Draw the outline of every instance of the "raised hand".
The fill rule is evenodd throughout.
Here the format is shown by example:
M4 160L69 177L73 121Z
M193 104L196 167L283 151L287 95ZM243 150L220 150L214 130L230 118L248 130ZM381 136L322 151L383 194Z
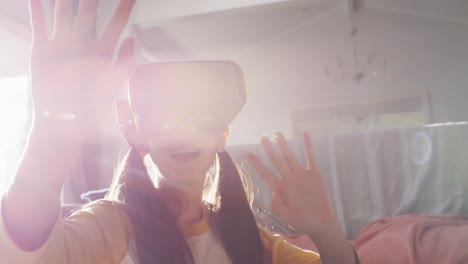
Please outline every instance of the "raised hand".
M72 15L72 0L55 0L55 14L52 32L49 36L41 0L30 0L31 19L33 30L33 41L30 66L34 105L36 112L36 120L29 137L27 146L13 181L3 201L1 214L12 238L19 247L28 251L34 251L41 247L47 240L53 227L57 222L60 205L60 195L65 177L69 174L70 168L80 156L80 140L94 130L99 121L98 117L107 107L112 108L115 95L133 69L132 48L132 40L125 41L121 49L120 58L114 63L112 58L116 45L134 4L134 0L121 0L111 21L100 37L95 38L95 23L97 14L98 0L80 0L77 17ZM9 263L21 263L21 260L10 259ZM74 117L72 121L63 121L59 119ZM45 113L49 113L49 118L42 117ZM32 258L29 263L39 263ZM66 263L57 259L57 263Z
M256 171L272 189L273 193L271 208L272 212L281 220L286 224L292 227L299 233L305 234L312 237L319 236L339 226L330 201L326 185L317 165L314 156L312 148L312 142L309 134L304 134L304 146L308 164L305 168L296 158L291 151L287 142L283 134L279 133L276 136L276 140L279 147L279 152L268 138L264 137L261 139L261 143L271 162L274 166L278 174L277 175L269 168L264 164L252 153L248 153L248 160Z
M31 52L30 71L36 114L69 114L83 120L90 120L107 108L111 107L117 93L134 69L133 56L133 39L128 39L123 42L120 50L118 59L114 62L112 58L121 33L129 19L135 0L121 0L109 24L101 35L97 37L95 25L99 0L80 0L79 7L76 17L72 15L72 0L56 0L52 31L49 35L41 0L30 0L31 22L33 30L33 43Z

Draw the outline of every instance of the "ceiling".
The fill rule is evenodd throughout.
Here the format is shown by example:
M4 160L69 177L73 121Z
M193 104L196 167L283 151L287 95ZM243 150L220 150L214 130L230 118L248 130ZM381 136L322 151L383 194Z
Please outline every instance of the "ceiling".
M335 9L338 1L289 1L270 5L264 5L248 8L242 8L206 14L171 19L169 24L158 21L151 23L147 21L136 26L136 34L140 50L148 52L143 60L166 59L218 58L225 58L234 59L267 42L302 25L312 23L318 18Z
M346 11L351 6L357 6L356 18L360 16L360 10L373 10L382 14L393 15L394 19L404 16L425 19L417 25L423 30L433 21L444 22L455 27L468 25L468 1L464 0L299 0L204 0L196 1L173 0L138 0L131 21L136 36L141 60L195 58L223 58L238 59L246 56L281 37L287 37L290 32L315 24L322 29L316 38L323 38L327 31L332 31L338 22L343 27L350 15ZM26 73L30 40L30 36L27 0L0 1L0 40L2 44L0 55L3 59L0 63L0 78ZM110 16L117 1L101 1L99 25L101 29ZM55 0L43 0L49 13Z
M194 56L205 57L229 56L235 58L244 52L272 39L304 25L313 23L322 17L329 16L333 13L340 13L341 19L337 15L338 20L347 19L351 13L342 11L352 7L357 11L352 14L358 18L362 9L386 12L396 15L406 15L451 23L468 25L468 1L464 0L337 0L307 0L285 1L272 1L268 4L256 5L259 3L268 1L251 1L252 5L248 8L242 7L232 8L232 1L225 0L225 9L218 8L217 13L208 8L199 8L198 15L185 10L173 11L174 16L163 15L156 4L146 4L137 6L133 22L141 31L139 36L142 47L158 53L157 59L176 58L182 58ZM159 0L164 3L170 0Z
M186 17L190 17L199 15L225 11L241 10L248 8L254 8L277 7L291 5L306 6L314 11L315 16L328 11L340 5L346 5L353 4L361 8L371 8L438 19L450 21L458 23L468 23L468 1L464 0L446 0L442 1L438 0L202 0L198 1L170 0L138 0L137 5L134 11L133 20L135 23L145 26L168 23L172 20ZM27 34L29 26L28 19L27 0L20 0L16 1L0 1L0 28L13 34L21 36L26 39L30 39ZM112 10L115 5L116 1L102 1L101 6L101 12L106 17L106 10ZM55 0L43 0L46 5L51 6ZM270 14L275 17L278 14ZM76 2L80 0L72 0Z
M363 7L372 8L389 11L412 15L422 16L430 18L468 24L468 1L464 0L442 0L444 1L436 0L361 0Z

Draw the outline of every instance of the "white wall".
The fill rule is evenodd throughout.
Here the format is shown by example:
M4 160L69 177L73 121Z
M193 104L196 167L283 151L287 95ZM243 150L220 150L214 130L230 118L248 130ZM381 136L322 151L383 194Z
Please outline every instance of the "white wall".
M350 98L383 93L403 93L410 90L430 90L433 122L461 121L468 119L468 35L468 26L465 24L370 9L361 10L357 17L360 33L358 47L365 50L375 49L378 54L385 55L388 59L388 68L385 78L368 81L353 90L349 83L328 83L324 77L324 63L332 61L339 50L350 50L349 41L345 36L347 25L346 10L343 6L325 16L320 17L311 23L297 26L296 30L282 34L262 44L242 55L238 59L246 71L248 86L248 103L243 112L234 123L230 144L254 142L262 135L272 135L277 131L285 131L288 135L292 134L289 116L292 109L342 97Z
M143 1L137 2L132 18L133 21L142 25L152 25L159 22L180 17L203 14L238 8L250 7L255 6L269 4L277 2L286 2L292 0L202 0L194 1L172 0L160 0L158 1L151 0L147 1Z

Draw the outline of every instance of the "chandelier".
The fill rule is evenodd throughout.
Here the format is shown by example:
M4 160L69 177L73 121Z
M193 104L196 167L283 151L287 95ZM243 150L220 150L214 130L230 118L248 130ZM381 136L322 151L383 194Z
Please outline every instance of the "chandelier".
M350 39L350 46L346 47L345 52L340 54L336 54L336 58L332 61L324 65L324 75L327 80L333 83L338 83L345 82L359 85L366 81L373 79L380 79L384 78L388 68L388 63L385 55L378 54L374 48L367 50L358 46L359 29L353 22L354 9L350 14L350 24L348 33L346 35L346 39Z

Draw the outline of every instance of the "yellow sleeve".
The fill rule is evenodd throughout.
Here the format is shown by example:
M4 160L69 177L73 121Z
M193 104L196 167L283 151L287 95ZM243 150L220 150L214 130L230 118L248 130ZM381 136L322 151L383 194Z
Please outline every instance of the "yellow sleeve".
M321 263L319 254L315 252L302 249L290 244L278 235L273 234L264 228L260 227L260 232L262 240L267 250L271 251L272 260L272 264L317 264Z
M123 212L122 208L115 203L110 201L100 200L87 205L66 219L58 221L54 227L46 243L40 248L31 252L20 250L10 238L3 222L3 217L0 217L0 263L29 264L103 264L120 264L126 255L129 230L129 220Z

